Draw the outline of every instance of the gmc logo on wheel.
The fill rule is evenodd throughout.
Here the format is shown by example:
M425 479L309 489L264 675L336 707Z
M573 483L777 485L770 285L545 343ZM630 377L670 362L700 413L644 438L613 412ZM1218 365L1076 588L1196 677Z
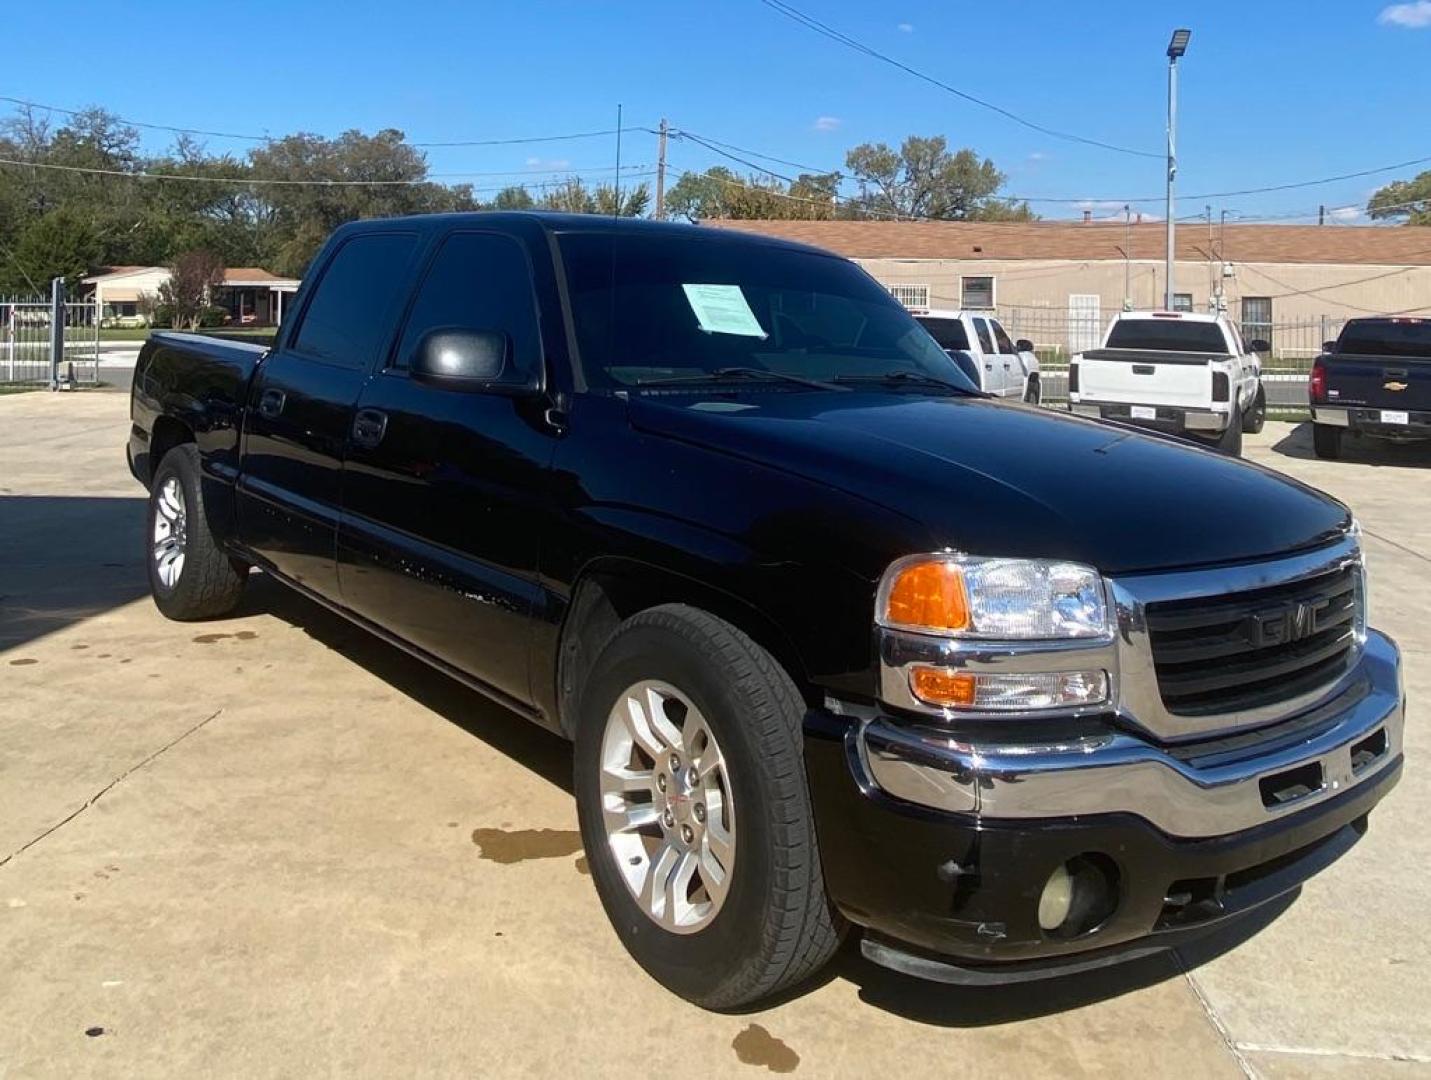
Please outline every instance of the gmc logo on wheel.
M1265 647L1296 642L1312 636L1318 632L1320 614L1328 605L1328 600L1316 601L1307 601L1252 614L1249 619L1248 635L1254 647Z

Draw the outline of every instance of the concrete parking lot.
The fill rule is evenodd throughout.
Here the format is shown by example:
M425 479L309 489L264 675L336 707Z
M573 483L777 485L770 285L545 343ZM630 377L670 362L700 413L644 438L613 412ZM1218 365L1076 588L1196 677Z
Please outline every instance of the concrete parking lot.
M766 1009L741 1016L707 1014L664 992L629 960L608 927L580 854L567 746L259 576L237 618L201 625L165 622L148 601L142 557L143 493L125 469L126 395L95 392L0 397L0 1076L637 1075L660 1069L703 1075L912 1076L1431 1076L1431 939L1423 922L1431 894L1431 777L1421 703L1431 697L1431 449L1356 446L1341 463L1313 460L1307 429L1274 422L1249 442L1248 457L1322 487L1354 507L1367 529L1375 622L1402 643L1411 701L1406 774L1357 848L1293 900L1193 954L1015 990L965 991L915 982L874 968L848 947L822 981ZM1235 530L1237 506L1209 506Z

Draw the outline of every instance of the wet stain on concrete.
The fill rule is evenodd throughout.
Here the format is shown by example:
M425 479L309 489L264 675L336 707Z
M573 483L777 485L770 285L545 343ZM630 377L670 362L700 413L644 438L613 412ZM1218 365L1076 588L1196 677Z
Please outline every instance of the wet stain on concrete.
M120 660L120 664L128 664L132 662L132 658L124 658Z
M39 661L33 658L19 658L9 662L10 666L27 666L37 664Z
M230 639L242 641L254 640L259 635L254 631L244 630L233 633L221 632L212 632L197 635L192 639L194 643L205 644L213 644L223 640Z
M471 841L478 846L481 857L502 864L510 864L533 859L554 858L569 855L581 849L581 837L577 830L552 830L548 829L522 830L480 828L473 831Z
M800 1061L799 1055L782 1040L771 1035L761 1024L750 1024L733 1039L732 1046L739 1060L745 1064L764 1067L772 1073L789 1073L795 1071Z
M96 659L104 659L109 658L113 655L109 653L101 653L97 655Z
M92 1038L101 1036L105 1034L105 1028L101 1026L92 1026L94 1027L87 1028L84 1033L87 1036Z
M76 651L89 649L87 648L91 647L87 644L75 644L71 646L71 650Z
M579 874L586 876L590 876L590 867L586 855L582 855L577 857L574 863L574 867Z

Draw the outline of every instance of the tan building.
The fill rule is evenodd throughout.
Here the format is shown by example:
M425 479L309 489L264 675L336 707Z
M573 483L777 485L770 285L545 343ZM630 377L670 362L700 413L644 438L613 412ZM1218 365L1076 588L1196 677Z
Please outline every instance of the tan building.
M230 268L225 270L223 285L214 290L213 303L228 309L234 323L244 325L277 325L281 320L284 306L301 283L297 279L282 278L260 268ZM145 296L157 297L159 287L169 279L169 270L164 267L120 266L83 278L82 283L91 298L98 303L102 320L107 323L142 325L144 315L139 306Z
M852 221L718 221L711 224L804 242L851 257L910 307L983 308L998 310L1010 330L1031 338L1052 356L1092 346L1113 314L1120 310L1163 307L1165 282L1165 228L1161 222L1007 223ZM1334 226L1228 225L1223 229L1190 222L1177 227L1176 306L1191 311L1225 310L1242 324L1246 338L1269 338L1277 355L1290 362L1315 355L1325 337L1334 337L1346 317L1392 313L1431 315L1431 228Z

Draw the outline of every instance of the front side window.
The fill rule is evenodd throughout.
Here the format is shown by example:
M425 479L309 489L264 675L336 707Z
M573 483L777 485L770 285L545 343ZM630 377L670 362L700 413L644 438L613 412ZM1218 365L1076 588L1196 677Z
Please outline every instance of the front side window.
M841 377L880 376L895 372L920 373L962 386L966 382L936 343L885 289L848 261L822 254L702 235L694 229L686 238L607 232L570 232L558 236L583 371L592 388L622 388L677 378L713 375L725 368L746 368L825 381Z
M987 310L994 308L994 278L990 276L966 276L961 279L961 306L966 309Z
M367 367L380 347L386 346L400 301L406 296L410 279L410 263L417 247L417 235L412 233L375 233L358 235L345 241L329 262L306 309L293 346L294 351L320 363L359 369Z
M531 285L531 272L523 247L512 237L489 233L456 233L446 239L425 275L390 366L405 369L421 337L431 329L442 328L505 332L511 338L515 365L523 373L533 372L541 366L541 348L537 312Z
M1012 341L1000 323L995 320L990 320L999 354L1014 355L1017 351Z
M973 319L974 325L984 354L992 354L996 351L987 319Z

